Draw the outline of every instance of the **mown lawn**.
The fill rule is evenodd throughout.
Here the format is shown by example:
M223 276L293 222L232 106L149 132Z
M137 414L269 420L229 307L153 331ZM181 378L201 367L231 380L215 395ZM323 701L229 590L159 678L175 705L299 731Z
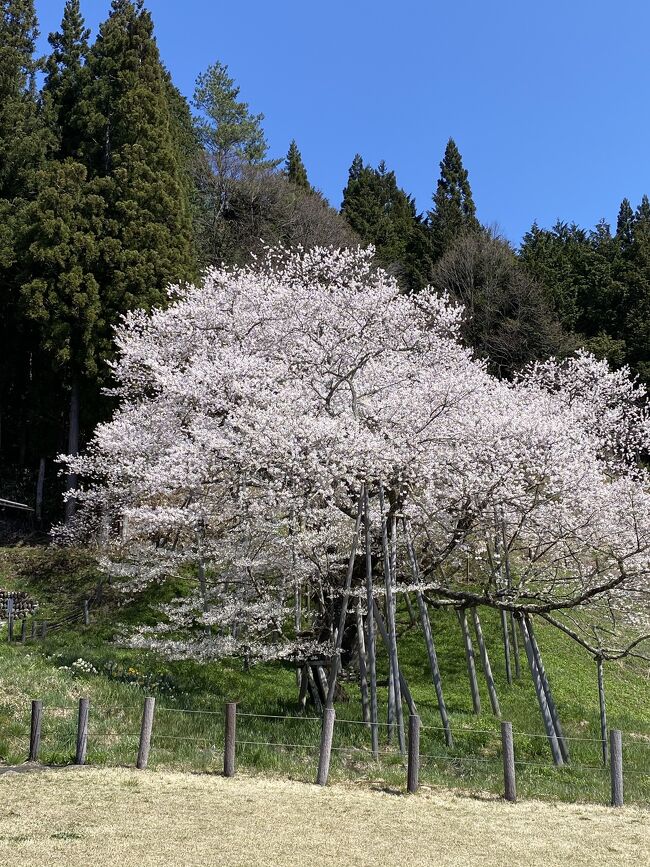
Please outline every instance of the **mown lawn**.
M132 765L135 760L143 696L156 695L157 705L150 765L156 769L220 770L223 759L223 703L239 701L237 760L241 769L309 781L315 777L320 724L313 709L299 713L294 669L280 665L255 666L248 672L239 660L220 664L170 663L150 654L122 649L114 639L127 625L152 618L150 597L121 607L106 587L103 606L95 609L90 627L75 623L27 646L0 644L0 762L17 763L26 760L30 699L41 698L45 706L41 761L65 765L74 753L77 699L84 694L91 698L88 762L92 765ZM522 658L523 678L507 686L497 618L486 614L483 623L504 718L514 723L519 795L525 797L606 803L610 794L608 772L601 767L595 663L556 631L538 626L538 638L571 749L571 767L553 768L530 678ZM422 719L422 780L427 784L500 793L502 786L499 721L491 715L487 692L482 682L483 712L479 718L473 715L460 630L451 613L433 613L432 619L455 742L453 750L445 748L420 630L409 626L406 610L400 612L400 659ZM94 587L97 577L91 562L80 553L39 549L0 551L0 586L27 589L41 602L39 616L54 620L79 609L84 593ZM610 726L623 729L627 800L650 805L650 673L640 665L611 664L605 671ZM404 763L382 725L380 761L371 760L368 729L360 722L359 690L353 680L343 682L348 700L338 704L331 778L352 781L382 781L389 786L404 786ZM386 720L386 685L380 688L381 719ZM387 659L380 658L379 680L387 683ZM181 586L164 591L168 594L184 591Z
M650 813L630 806L618 810L590 805L548 804L533 800L512 805L492 796L468 797L442 790L425 789L410 797L379 787L335 784L326 788L285 780L160 772L153 773L122 769L70 769L0 776L0 864L32 864L77 867L108 862L125 867L214 864L243 867L309 865L437 865L445 867L479 864L489 867L571 864L575 867L620 867L650 863Z

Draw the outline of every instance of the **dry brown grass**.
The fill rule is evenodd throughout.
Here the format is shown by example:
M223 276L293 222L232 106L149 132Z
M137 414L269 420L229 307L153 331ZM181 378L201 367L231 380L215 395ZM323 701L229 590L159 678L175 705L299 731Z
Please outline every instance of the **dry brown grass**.
M438 790L421 791L416 797L370 788L334 786L325 789L294 782L240 776L230 780L217 776L107 769L71 769L0 776L0 865L31 864L71 867L92 864L137 867L214 864L247 867L259 865L461 865L593 865L597 866L650 864L650 813L632 808L617 810L593 806L527 802L511 805L492 797L465 797Z

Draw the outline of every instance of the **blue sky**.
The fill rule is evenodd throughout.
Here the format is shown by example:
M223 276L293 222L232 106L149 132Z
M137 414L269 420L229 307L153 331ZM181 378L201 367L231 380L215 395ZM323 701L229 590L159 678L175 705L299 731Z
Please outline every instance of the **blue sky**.
M284 156L291 138L297 139L311 180L338 207L350 164L356 152L375 165L381 158L396 172L399 184L416 197L419 210L428 209L448 136L456 140L469 173L480 220L495 225L516 244L534 220L545 227L560 218L590 227L603 217L614 224L621 199L626 196L636 205L644 192L650 193L650 117L648 113L650 6L645 0L574 0L535 2L524 0L371 1L355 0L217 2L213 0L149 0L162 57L180 90L191 97L196 75L217 59L226 63L252 110L265 113L264 126L273 156ZM65 0L36 0L45 50L47 32L58 28ZM82 0L82 8L93 33L109 11L110 0Z

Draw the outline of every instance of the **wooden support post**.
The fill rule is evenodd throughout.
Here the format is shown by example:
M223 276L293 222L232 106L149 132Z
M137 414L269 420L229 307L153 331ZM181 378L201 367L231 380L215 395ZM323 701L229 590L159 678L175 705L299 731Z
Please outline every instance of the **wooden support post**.
M409 617L409 622L411 627L416 626L416 616L415 611L408 592L406 592L402 595L404 595L405 600Z
M224 777L232 777L235 773L236 724L237 702L228 702L225 708L225 725L224 748Z
M317 713L320 715L322 712L323 706L320 693L314 677L311 664L306 666L307 675L308 689Z
M536 664L544 691L551 716L556 733L563 761L568 763L570 759L568 744L564 736L558 711L554 699L548 678L545 671L541 654L535 636L532 619L529 615L525 615L525 621Z
M88 627L90 622L89 613L89 605L88 600L83 600L83 614L84 626Z
M393 744L396 722L395 692L394 681L394 675L392 665L389 664L388 680L387 713L387 725L386 729L387 737L387 744Z
M45 638L47 634L47 621L42 621L40 627L40 635L41 639L45 639Z
M401 670L399 672L401 692L412 715L418 715L417 707L412 697L408 683ZM374 604L375 621L381 638L388 652L389 644L389 640L387 630L375 599Z
M622 807L624 803L623 776L622 745L622 731L615 729L610 731L610 761L611 783L611 805L615 807Z
M33 700L31 704L30 748L28 761L37 762L40 747L42 714L43 704L41 700Z
M411 714L409 717L408 759L407 778L407 789L409 793L415 793L419 787L420 729L420 716Z
M483 669L487 685L491 707L494 715L500 718L501 712L495 685L488 654L483 635L479 615L475 605L472 609L473 620Z
M13 598L9 597L6 602L7 619L8 627L8 641L12 643L13 639L14 617L13 615L14 603Z
M335 711L333 707L326 707L323 713L318 769L316 782L318 785L325 786L328 779L332 745L335 716Z
M400 752L404 754L406 750L398 657L397 650L394 601L395 581L394 568L396 540L396 518L391 518L391 538L389 551L388 523L385 508L383 487L380 483L379 492L379 499L381 518L384 580L386 597L386 609L389 644L389 660L393 678L393 691L395 702L395 710Z
M511 722L501 722L502 751L504 774L504 795L505 799L512 802L516 802L516 778L514 757L513 731Z
M547 702L546 696L536 662L524 617L518 617L526 653L544 725L555 765L559 766L564 764L553 720Z
M139 747L136 765L137 769L146 769L148 762L155 705L155 697L146 697L144 701L143 715L142 717Z
M515 623L514 613L510 611L509 616L510 630L512 637L512 655L514 659L515 667L515 679L519 680L521 677L521 669L519 649L518 638Z
M21 624L21 643L24 644L26 643L27 631L27 625L26 616L23 616Z
M471 692L473 707L473 711L476 715L480 715L481 709L481 702L476 673L475 660L474 652L468 626L465 607L457 610L463 638L466 658L466 662Z
M361 609L361 600L359 599L356 606L356 621L359 667L360 687L362 706L362 714L364 722L369 724L370 720L370 710L368 688L366 655L365 640L363 620Z
M420 582L419 570L407 522L405 518L403 524L408 554L414 581L418 587L416 594L422 629L424 635L432 678L437 698L438 707L445 735L445 739L447 747L453 747L453 739L442 688L440 673L427 605L422 592L419 588Z
M324 707L328 700L328 681L323 666L317 664L313 669L315 681L319 689L319 691L323 705Z
M378 717L376 671L376 659L374 625L374 603L372 570L369 505L367 485L364 485L363 504L363 512L366 564L367 640L368 662L368 672L370 683L370 713L371 735L371 746L374 758L377 759L379 754L378 737Z
M508 625L508 617L506 611L501 610L500 614L503 638L505 665L505 669L507 682L510 686L512 683L512 673L510 655L510 645Z
M358 503L354 537L349 558L338 625L335 634L335 646L330 668L329 687L325 678L325 704L327 708L333 706L337 677L341 664L340 656L348 609L351 584L359 542L359 536L363 511L365 485L362 485Z
M607 726L606 703L603 672L603 660L600 656L596 658L597 666L598 686L600 717L600 724L602 748L602 753L603 765L607 767Z
M86 760L88 737L89 705L89 698L79 698L78 720L75 761L75 765L84 765Z
M303 665L299 668L300 674L299 680L300 684L300 688L298 700L299 707L303 710L306 708L308 685L308 680L307 667Z

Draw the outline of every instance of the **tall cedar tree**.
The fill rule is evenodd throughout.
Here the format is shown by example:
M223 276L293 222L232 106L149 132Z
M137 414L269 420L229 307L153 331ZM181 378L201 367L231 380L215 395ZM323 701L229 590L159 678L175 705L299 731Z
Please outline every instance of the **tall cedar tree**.
M452 244L457 237L470 231L480 229L467 172L463 165L462 158L454 140L449 138L443 158L440 164L440 176L433 199L433 206L428 215L432 254L434 261L440 258Z
M294 139L290 144L285 163L285 172L288 180L297 186L308 191L313 190L309 182L306 169L303 162L302 157Z
M384 265L394 265L399 273L409 244L415 229L417 219L413 200L397 184L395 173L388 170L383 160L376 169L363 163L361 156L357 154L350 167L348 182L343 192L343 199L341 213L363 242L375 245L378 260Z
M47 106L52 114L51 120L58 138L58 158L74 157L78 155L84 131L78 125L75 109L81 95L83 69L89 50L89 42L90 30L86 27L80 8L80 0L66 0L60 32L51 33L48 38L52 50L46 61L46 75L44 91Z
M16 487L18 475L22 475L28 458L28 438L32 434L31 409L35 403L31 375L34 351L38 344L29 325L22 321L19 308L20 260L19 239L26 216L25 209L33 195L36 174L44 163L48 147L48 134L43 123L35 86L35 76L40 64L33 58L37 34L37 20L32 0L1 0L0 6L0 313L0 483L5 491L11 491L22 496L23 491Z
M52 37L54 52L49 61L46 93L64 159L52 163L44 173L30 223L27 264L31 278L22 290L30 316L41 325L44 345L62 370L69 387L68 453L77 453L80 441L103 415L98 393L109 372L104 361L112 355L112 328L126 310L165 304L167 284L191 279L196 274L188 177L185 171L179 108L171 82L159 59L151 17L139 1L113 0L111 12L83 63L86 32L76 2L67 3L61 33ZM76 479L68 478L68 487L74 487Z

